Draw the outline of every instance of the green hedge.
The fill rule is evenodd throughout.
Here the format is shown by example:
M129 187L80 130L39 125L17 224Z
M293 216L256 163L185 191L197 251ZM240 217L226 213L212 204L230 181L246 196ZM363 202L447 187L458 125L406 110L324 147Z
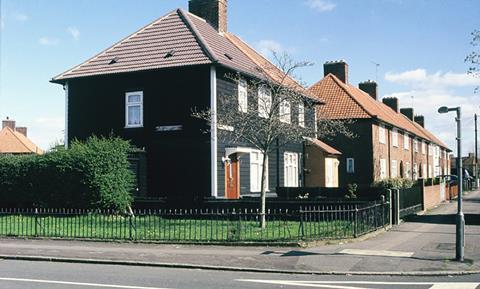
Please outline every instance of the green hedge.
M387 178L389 179L385 179L378 181L376 181L373 185L373 187L383 189L402 189L411 188L416 182L410 179L398 178Z
M132 148L128 142L116 137L103 138L91 137L86 142L74 141L68 149L59 148L44 155L30 155L18 156L8 155L0 157L0 206L30 206L64 208L95 208L125 210L130 206L133 199L131 193L134 178L129 166L127 155Z

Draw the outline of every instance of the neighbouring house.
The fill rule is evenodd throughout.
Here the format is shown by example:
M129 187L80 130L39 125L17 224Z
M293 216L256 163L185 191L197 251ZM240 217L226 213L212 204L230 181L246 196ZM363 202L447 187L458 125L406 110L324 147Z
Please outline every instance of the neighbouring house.
M65 91L66 115L65 141L66 145L73 139L84 139L92 135L108 135L112 133L129 140L137 147L145 150L147 189L149 197L164 197L180 200L202 199L206 197L235 199L245 196L258 196L260 189L262 154L257 149L244 143L222 143L216 136L219 129L228 129L212 121L209 135L204 133L206 126L204 121L192 117L192 111L210 108L215 115L219 97L236 95L238 103L233 109L243 109L250 96L261 92L250 90L226 76L227 72L239 74L246 79L268 77L275 81L279 71L265 58L235 35L227 31L227 0L189 0L189 12L177 9L156 20L85 62L53 78L51 82L63 85ZM303 161L304 155L303 143L293 143L284 147L277 147L268 157L268 189L273 197L276 187L291 186L302 186L305 182ZM291 125L315 126L315 110L311 109L300 112L300 106L291 105Z
M378 99L377 83L373 81L361 82L357 88L348 82L348 65L344 60L324 63L324 78L310 87L310 91L326 104L318 107L318 115L327 119L346 120L352 120L352 124L346 124L356 136L353 140L341 135L323 141L342 152L340 159L339 180L340 187L354 182L359 185L369 185L376 181L387 178L395 178L399 177L413 179L435 177L450 172L449 154L451 150L440 140L425 128L425 121L423 116L415 116L413 108L399 108L399 100L393 97Z
M462 165L463 169L467 171L469 176L471 177L475 177L476 176L475 171L475 165L478 164L477 170L480 170L480 168L479 159L475 160L475 153L468 153L468 156L466 156L462 157ZM453 174L456 174L456 169L457 157L453 157L452 160L452 170Z
M317 139L308 139L305 143L305 171L306 169L305 184L306 187L320 187L335 188L339 186L339 173L338 175L341 152L321 141Z
M27 136L27 127L16 127L16 121L8 118L2 121L2 129L0 132L0 154L43 154L44 152L41 148L34 144Z

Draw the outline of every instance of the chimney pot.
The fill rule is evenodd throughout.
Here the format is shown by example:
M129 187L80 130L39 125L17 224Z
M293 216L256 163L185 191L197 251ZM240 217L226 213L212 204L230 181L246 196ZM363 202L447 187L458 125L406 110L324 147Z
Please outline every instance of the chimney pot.
M399 102L397 97L384 97L382 100L383 103L388 106L393 110L398 113L399 111Z
M401 113L411 120L412 121L414 121L414 109L412 108L402 108L400 109L400 113Z
M324 63L324 76L326 76L331 73L341 80L342 82L347 83L348 83L348 65L345 60L339 60L335 61L328 61Z
M360 89L370 95L373 99L377 100L378 90L378 86L376 82L371 80L369 80L359 83L359 89Z
M194 14L204 19L211 25L219 32L222 33L227 32L227 26L228 22L227 16L228 0L189 0L189 12Z

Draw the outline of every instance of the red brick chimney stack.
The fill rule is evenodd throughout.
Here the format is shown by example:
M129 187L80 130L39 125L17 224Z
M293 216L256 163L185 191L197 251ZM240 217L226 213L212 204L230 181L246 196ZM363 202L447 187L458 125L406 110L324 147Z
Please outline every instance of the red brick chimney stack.
M15 130L16 124L15 120L10 120L9 117L6 117L6 120L3 120L2 123L2 129L6 127L10 127L14 132Z
M377 100L378 92L378 86L376 82L372 80L369 80L359 83L359 89L365 92L370 95L373 99Z
M228 22L227 16L228 0L189 0L189 12L194 14L204 19L211 25L219 32L222 33L227 32L227 26Z
M342 82L347 83L348 83L348 64L343 60L339 60L335 61L328 61L324 63L324 76L326 76L331 73L341 80Z

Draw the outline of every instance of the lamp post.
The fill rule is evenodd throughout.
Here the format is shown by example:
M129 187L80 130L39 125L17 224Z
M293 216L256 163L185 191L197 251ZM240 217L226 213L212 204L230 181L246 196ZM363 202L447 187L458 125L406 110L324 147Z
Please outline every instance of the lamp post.
M458 188L458 194L457 198L458 202L458 207L456 221L456 261L464 261L464 243L465 245L464 232L465 222L464 215L462 209L463 178L461 152L461 108L459 107L451 108L444 106L438 109L438 113L447 113L451 111L456 111L457 117L456 116L457 128L457 162L456 166L457 170Z

